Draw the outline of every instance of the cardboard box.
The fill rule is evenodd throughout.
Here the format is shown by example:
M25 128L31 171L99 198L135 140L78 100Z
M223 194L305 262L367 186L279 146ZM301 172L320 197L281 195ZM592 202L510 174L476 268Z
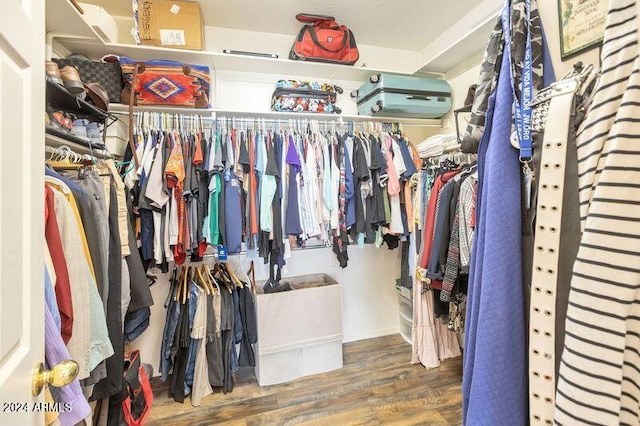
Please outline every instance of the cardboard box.
M138 7L138 23L140 36L142 44L146 45L184 49L204 50L203 22L200 6L197 2L162 0L140 0Z

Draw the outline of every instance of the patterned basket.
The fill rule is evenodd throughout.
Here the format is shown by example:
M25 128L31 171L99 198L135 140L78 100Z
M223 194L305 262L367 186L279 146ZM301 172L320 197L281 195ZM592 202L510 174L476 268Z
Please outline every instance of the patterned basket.
M66 66L70 66L74 67L78 70L81 80L85 83L95 82L100 84L108 93L110 102L115 103L120 103L123 86L121 66L117 63L113 63L75 59L53 59L58 65L60 69Z
M131 92L131 83L136 64L143 64L144 68L136 77L134 105L166 105L199 108L208 108L210 95L210 71L208 67L181 63L172 61L166 61L158 60L143 62L121 57L120 62L124 84L124 88L122 92L122 103L128 103Z

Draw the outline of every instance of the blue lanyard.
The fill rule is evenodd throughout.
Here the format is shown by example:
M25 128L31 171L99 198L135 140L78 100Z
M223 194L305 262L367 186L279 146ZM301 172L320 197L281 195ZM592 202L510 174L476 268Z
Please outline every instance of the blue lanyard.
M527 31L522 79L521 102L519 101L515 91L515 78L512 66L510 64L509 69L514 95L514 110L516 131L520 148L520 161L526 163L530 161L532 156L532 139L531 134L532 112L531 104L533 99L533 83L531 35L531 24L530 20L531 4L531 0L525 0ZM501 18L505 40L505 52L511 56L511 23L510 0L505 0Z

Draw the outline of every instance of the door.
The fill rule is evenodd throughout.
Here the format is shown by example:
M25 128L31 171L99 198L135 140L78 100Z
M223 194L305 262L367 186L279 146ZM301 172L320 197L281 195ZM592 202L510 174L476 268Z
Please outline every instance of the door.
M0 425L30 425L43 423L42 413L34 411L34 403L42 400L42 395L33 398L31 391L32 375L36 364L44 360L43 294L44 188L44 98L45 94L44 53L45 38L44 29L44 0L3 0L0 12Z

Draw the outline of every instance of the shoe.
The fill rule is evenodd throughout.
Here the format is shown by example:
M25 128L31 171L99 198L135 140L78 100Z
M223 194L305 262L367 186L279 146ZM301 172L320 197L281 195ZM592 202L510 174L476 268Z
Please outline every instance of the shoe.
M285 281L284 285L279 282L275 282L270 280L263 286L263 290L265 294L273 293L277 293L287 291L291 291L292 289L289 283Z
M90 99L95 106L103 111L107 111L109 103L109 96L105 88L98 83L87 83L85 85L87 93Z
M46 74L52 82L62 85L63 85L63 82L61 78L60 71L58 66L56 62L50 61L45 61L45 68Z
M52 125L54 124L60 127L60 129L69 132L73 126L73 121L68 114L62 111L56 111L49 114Z
M80 137L84 138L88 138L87 129L88 120L84 119L78 119L73 121L73 126L71 129L71 134Z
M87 137L90 140L94 143L98 144L102 143L102 132L100 128L100 124L96 122L91 122L86 125L86 129Z
M83 93L85 89L80 77L77 69L71 66L64 66L60 71L60 75L65 87L72 93L76 95Z

